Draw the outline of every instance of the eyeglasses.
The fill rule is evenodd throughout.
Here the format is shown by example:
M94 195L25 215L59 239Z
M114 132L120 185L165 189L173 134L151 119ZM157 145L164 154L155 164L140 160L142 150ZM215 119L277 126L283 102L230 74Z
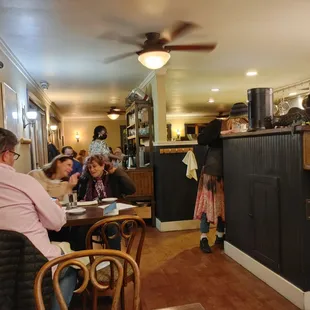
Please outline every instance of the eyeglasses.
M20 154L16 153L16 152L8 150L5 150L1 152L1 154L7 152L7 151L14 154L14 160L18 160L20 156Z

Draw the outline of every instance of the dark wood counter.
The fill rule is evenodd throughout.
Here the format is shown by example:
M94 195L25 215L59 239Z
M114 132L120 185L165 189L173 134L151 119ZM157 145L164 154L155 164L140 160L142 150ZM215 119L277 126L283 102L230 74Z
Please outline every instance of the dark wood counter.
M193 219L198 183L193 179L188 179L186 176L186 171L187 167L182 161L186 154L188 148L192 148L198 164L197 174L199 178L203 162L206 147L197 145L196 141L186 141L186 143L179 142L179 144L176 142L154 147L154 179L156 203L156 218L163 223L164 222L175 222ZM169 149L169 153L164 153L163 149Z
M304 291L310 291L310 202L310 172L306 170L306 161L310 159L309 126L296 127L296 131L292 134L290 128L285 128L234 134L223 137L224 145L224 167L225 195L227 230L227 241L231 244L283 277Z
M292 128L290 127L282 127L284 128L280 128L261 130L244 132L228 134L229 135L222 136L222 139L239 138L243 137L262 136L272 135L287 134L292 134ZM297 127L293 128L293 133L308 132L310 132L310 126L295 126Z

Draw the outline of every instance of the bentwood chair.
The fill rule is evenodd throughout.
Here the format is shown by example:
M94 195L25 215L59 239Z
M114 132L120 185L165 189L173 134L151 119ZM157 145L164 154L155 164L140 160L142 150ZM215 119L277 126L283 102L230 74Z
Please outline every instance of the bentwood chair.
M119 216L116 216L103 219L93 225L89 230L86 239L86 249L93 249L93 235L98 236L99 233L103 247L108 248L111 243L109 241L120 237L120 241L122 242L122 251L134 258L137 265L139 267L145 237L146 225L143 219L138 216L128 215L123 215ZM135 283L137 279L133 270L126 260L120 258L120 261L124 268L124 272L123 285L121 291L121 309L125 310L125 296L124 288L131 282ZM99 283L107 285L108 281L110 281L110 286L113 290L114 286L114 282L118 278L117 271L109 267L97 271L97 278ZM106 295L106 292L101 292L94 286L90 287L93 303L97 303L97 299L98 295ZM86 310L86 306L85 295L84 296L84 310ZM111 236L111 231L116 232ZM109 233L107 233L107 229L109 229Z
M131 256L123 252L115 250L100 249L98 250L84 250L61 256L48 262L42 266L35 279L34 292L37 310L45 310L42 293L42 283L45 276L54 266L58 266L54 273L53 282L54 292L61 310L66 310L68 309L59 286L59 278L63 269L70 266L80 267L80 273L83 274L83 279L82 283L75 291L75 293L83 293L91 281L91 285L99 292L105 291L110 289L109 284L112 281L108 281L107 285L99 282L97 278L98 269L98 265L104 262L109 262L112 269L117 273L118 277L113 279L114 291L112 306L111 310L118 310L121 290L123 285L124 269L120 261L123 260L129 266L133 273L135 279L134 294L134 310L140 310L140 272L137 264ZM90 262L87 266L83 262L78 260L80 258L85 258L89 258ZM97 309L97 302L93 308L93 309Z

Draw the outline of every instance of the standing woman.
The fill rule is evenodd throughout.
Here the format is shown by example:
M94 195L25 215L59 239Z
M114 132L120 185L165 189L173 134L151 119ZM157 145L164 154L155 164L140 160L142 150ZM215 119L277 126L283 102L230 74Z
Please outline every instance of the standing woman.
M100 125L100 126L95 127L94 131L93 140L90 145L89 148L89 154L90 156L94 155L98 155L107 156L111 159L116 159L120 160L121 159L117 156L113 155L105 140L106 140L108 135L107 130L105 127Z
M243 103L238 103L233 105L230 113L229 122L229 130L226 130L226 122L218 119L213 120L205 127L203 131L198 137L198 144L200 145L209 146L206 155L199 182L195 208L194 219L200 219L200 225L201 236L200 241L200 249L205 253L212 253L207 237L207 233L209 232L210 223L214 223L217 227L216 238L216 244L223 244L224 240L225 222L224 188L223 171L223 144L221 136L232 132L231 127L232 123L242 123L247 122L247 106Z

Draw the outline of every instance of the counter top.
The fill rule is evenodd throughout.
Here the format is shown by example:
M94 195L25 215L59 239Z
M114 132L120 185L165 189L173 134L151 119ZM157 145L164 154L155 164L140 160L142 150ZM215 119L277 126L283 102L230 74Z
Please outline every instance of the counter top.
M222 139L236 138L247 137L255 136L272 135L291 134L293 128L289 127L281 127L283 128L269 129L261 130L246 132L234 133L222 136ZM298 126L295 128L295 132L299 132L310 131L310 126Z

